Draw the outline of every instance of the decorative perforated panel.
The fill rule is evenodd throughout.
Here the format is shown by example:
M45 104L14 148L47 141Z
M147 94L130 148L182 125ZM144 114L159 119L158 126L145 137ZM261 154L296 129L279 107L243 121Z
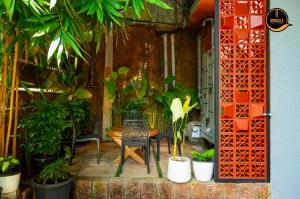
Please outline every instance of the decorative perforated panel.
M218 29L219 55L219 95L218 97L219 105L218 128L219 126L218 141L218 179L267 180L267 122L266 118L263 114L266 108L266 28L264 18L266 10L266 0L219 0L219 25Z

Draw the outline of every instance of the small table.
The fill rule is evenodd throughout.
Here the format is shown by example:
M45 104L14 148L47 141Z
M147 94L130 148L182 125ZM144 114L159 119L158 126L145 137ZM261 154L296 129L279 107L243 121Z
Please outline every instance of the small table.
M142 148L138 147L127 147L126 145L124 153L124 160L128 158L129 157L131 157L137 162L141 165L143 165L145 164L144 160L139 154L141 153L140 149ZM121 147L122 143L122 128L113 128L108 132L108 136L111 137L114 142ZM157 135L157 129L150 129L149 133L150 135L148 136L153 136ZM121 160L121 155L120 155L113 161L115 164L119 164Z

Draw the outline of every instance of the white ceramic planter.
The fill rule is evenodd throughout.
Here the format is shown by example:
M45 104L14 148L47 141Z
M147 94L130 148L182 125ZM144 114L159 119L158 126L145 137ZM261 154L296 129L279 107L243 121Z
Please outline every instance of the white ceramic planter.
M196 180L204 182L209 181L212 179L213 171L213 163L212 161L202 162L197 161L193 161L193 169Z
M173 157L170 157L168 163L168 175L167 175L169 180L176 183L185 183L190 181L191 179L191 162L189 158L183 157L176 157L176 160L173 160Z
M0 187L2 187L2 193L9 193L17 191L19 185L20 179L20 173L21 175L20 171L19 173L11 175L4 176L0 176Z

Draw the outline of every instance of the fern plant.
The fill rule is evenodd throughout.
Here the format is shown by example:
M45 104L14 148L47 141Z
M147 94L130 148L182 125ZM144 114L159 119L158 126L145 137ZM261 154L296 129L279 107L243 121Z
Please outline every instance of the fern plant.
M214 149L210 149L208 150L207 150L203 152L195 151L191 151L191 155L194 160L199 161L208 161L212 160L212 159L214 156Z
M46 184L55 184L68 179L71 175L69 170L68 161L71 155L70 148L66 147L65 150L66 151L65 156L63 159L59 159L56 161L48 165L43 169L39 175L39 180L38 178L39 183Z

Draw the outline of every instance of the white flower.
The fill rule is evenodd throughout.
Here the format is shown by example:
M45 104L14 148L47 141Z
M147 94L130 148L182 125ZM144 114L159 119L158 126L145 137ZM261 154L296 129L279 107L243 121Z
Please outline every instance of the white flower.
M177 121L180 117L183 118L184 114L183 112L182 103L180 99L178 98L174 98L176 99L173 99L171 106L172 115L173 123Z

